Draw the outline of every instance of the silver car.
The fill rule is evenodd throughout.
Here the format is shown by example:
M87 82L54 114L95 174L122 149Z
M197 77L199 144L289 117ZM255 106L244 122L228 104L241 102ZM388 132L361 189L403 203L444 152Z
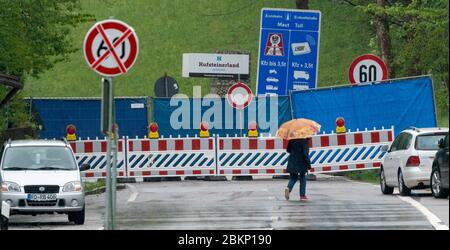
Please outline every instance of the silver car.
M27 214L31 215L42 214L51 214L55 213L68 214L68 220L77 224L84 224L85 216L85 198L80 171L84 171L90 169L89 165L83 165L79 168L70 145L66 141L29 140L25 141L10 141L4 144L0 152L0 162L1 200L9 204L11 208L11 214Z

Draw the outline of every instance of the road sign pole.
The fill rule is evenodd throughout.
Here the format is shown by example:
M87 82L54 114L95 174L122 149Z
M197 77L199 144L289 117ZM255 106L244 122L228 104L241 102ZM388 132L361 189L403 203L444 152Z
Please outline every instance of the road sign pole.
M112 178L112 226L112 230L116 230L116 193L117 173L117 165L118 145L118 127L119 126L115 125L113 129L113 136L114 134L113 141L113 157ZM115 114L114 117L114 124L116 124L115 117Z
M243 132L243 128L242 113L244 111L240 110L239 109L239 113L240 127L240 137L244 136L243 135L242 130ZM242 82L241 81L241 78L239 73L238 75L238 83Z
M243 132L243 114L242 116L243 110L241 110L243 109L239 110L240 122L240 137L244 136L243 135L242 130Z
M106 207L105 220L105 230L113 230L113 222L112 217L113 219L112 202L113 197L112 194L112 184L111 161L113 142L112 138L112 134L113 108L113 82L112 78L108 78L107 80L109 84L108 99L108 105L109 103L108 112L108 128L107 139L108 137L107 146L107 166L106 170L107 174L106 183L106 190L105 203Z

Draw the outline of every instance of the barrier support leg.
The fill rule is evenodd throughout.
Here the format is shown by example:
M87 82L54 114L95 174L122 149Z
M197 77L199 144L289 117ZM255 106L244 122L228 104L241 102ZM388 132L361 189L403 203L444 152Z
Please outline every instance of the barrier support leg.
M193 176L188 176L184 177L184 180L192 180L190 181L195 180L201 180L202 178L201 177Z
M226 181L229 180L225 177L227 176L205 176L204 181Z
M161 182L162 178L160 177L144 177L143 180L143 182Z
M251 176L234 176L233 175L232 180L241 181L249 181L253 180L253 177Z
M271 178L276 179L289 179L290 178L289 175L275 175Z
M306 178L307 178L308 181L316 181L317 180L317 176L313 174L307 174Z
M136 183L136 178L128 177L124 178L117 178L117 183Z
M181 177L162 177L162 181L181 181Z

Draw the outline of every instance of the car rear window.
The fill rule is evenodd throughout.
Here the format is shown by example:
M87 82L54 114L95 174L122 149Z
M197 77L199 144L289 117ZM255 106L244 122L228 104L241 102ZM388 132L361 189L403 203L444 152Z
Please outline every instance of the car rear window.
M444 133L436 133L434 134L429 134L421 135L417 136L416 140L415 149L418 150L438 150L439 148L439 140L445 138L446 134Z

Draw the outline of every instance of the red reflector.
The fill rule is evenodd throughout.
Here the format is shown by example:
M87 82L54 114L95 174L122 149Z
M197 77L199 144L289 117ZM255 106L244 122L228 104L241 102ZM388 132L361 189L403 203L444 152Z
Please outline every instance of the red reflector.
M76 127L73 125L68 125L67 128L67 134L72 135L76 133Z
M150 131L153 132L157 132L159 128L157 124L158 123L151 123L149 127Z
M406 164L407 167L416 167L420 165L420 160L419 156L410 156L408 159L408 160Z

